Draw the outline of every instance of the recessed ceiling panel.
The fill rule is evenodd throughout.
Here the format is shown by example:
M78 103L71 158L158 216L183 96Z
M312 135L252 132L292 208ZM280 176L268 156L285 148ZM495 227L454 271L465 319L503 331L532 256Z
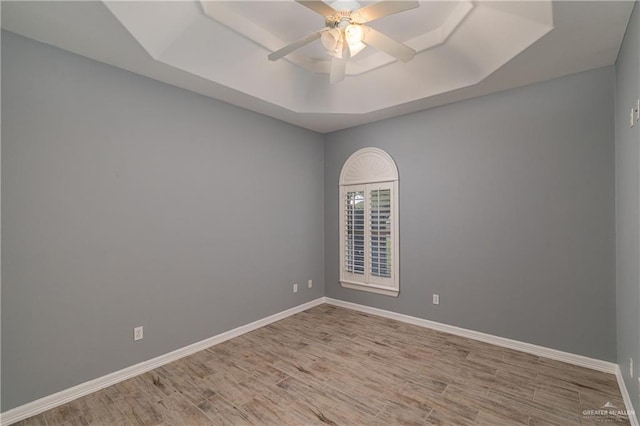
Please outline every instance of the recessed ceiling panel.
M292 0L234 1L181 1L171 2L147 0L122 2L26 1L2 1L2 28L104 62L318 131L325 132L364 123L614 63L634 1L553 2L549 1L420 1L420 6L373 22L370 26L418 50L415 58L407 63L400 63L388 55L369 47L347 63L345 81L331 85L328 80L329 58L318 41L275 62L268 61L266 56L290 42L323 26L323 18Z
M551 3L544 1L501 8L488 4L464 1L448 2L421 2L420 7L378 19L371 25L415 49L418 53L410 63L400 63L385 53L368 46L362 54L350 59L347 64L347 80L331 85L312 76L329 71L330 59L318 40L276 62L266 61L266 55L286 44L323 27L323 18L294 1L267 1L233 2L200 2L199 14L193 15L194 2L181 3L183 10L175 11L175 22L153 2L121 2L107 3L109 8L156 60L294 111L308 113L340 113L363 114L453 90L477 83L551 30L553 23ZM156 16L174 37L170 39L154 20ZM322 90L309 92L308 84L323 84Z

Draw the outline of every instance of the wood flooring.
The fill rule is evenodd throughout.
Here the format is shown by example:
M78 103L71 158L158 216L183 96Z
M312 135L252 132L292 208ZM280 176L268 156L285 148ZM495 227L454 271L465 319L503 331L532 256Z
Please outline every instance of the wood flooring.
M611 404L621 411L625 409L615 376L432 330L329 305L321 305L228 341L18 423L24 425L289 425L576 425L630 424L626 417L607 414ZM599 410L608 403L605 414L589 414L591 410Z

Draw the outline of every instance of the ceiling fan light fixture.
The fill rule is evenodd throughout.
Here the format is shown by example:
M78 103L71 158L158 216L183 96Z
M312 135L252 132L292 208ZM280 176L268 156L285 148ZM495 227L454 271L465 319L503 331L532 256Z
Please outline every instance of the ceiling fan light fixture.
M346 40L349 45L356 45L359 43L361 43L364 37L364 32L362 26L358 25L350 24L345 29L345 36Z
M340 47L341 43L342 36L341 31L337 28L333 28L323 32L320 38L323 46L331 55L331 52L335 52Z
M344 43L341 39L341 41L339 41L336 48L332 51L327 51L329 55L330 55L338 59L342 59L343 57L343 49Z
M349 46L351 58L358 53L363 50L366 46L362 41L364 37L364 31L362 25L358 25L350 24L345 29L345 40Z

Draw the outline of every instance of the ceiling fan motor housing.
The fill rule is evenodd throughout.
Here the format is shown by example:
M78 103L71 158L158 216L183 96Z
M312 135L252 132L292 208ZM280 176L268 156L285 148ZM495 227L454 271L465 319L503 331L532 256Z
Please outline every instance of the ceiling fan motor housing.
M325 22L326 26L332 28L338 27L339 28L344 28L350 24L354 22L353 15L354 15L352 11L344 10L342 11L338 11L334 14L326 17Z

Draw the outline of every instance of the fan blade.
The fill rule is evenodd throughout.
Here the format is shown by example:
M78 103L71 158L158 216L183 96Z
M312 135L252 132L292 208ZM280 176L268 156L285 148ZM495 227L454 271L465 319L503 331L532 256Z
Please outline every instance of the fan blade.
M380 1L364 7L355 11L360 17L363 20L362 23L369 22L393 14L419 7L419 3L418 0L405 1L387 0L380 0Z
M321 30L306 36L298 40L293 42L286 46L268 55L268 59L271 61L275 61L304 46L320 38L322 33L325 29Z
M371 46L384 52L403 62L407 62L413 59L416 53L415 50L399 42L398 42L370 27L366 27L364 39L361 41L365 44Z
M337 11L327 4L322 1L318 0L294 0L298 3L308 8L324 17L333 16Z
M343 43L342 58L333 57L331 62L330 79L331 84L337 83L345 79L345 75L347 62L350 57L349 50L347 43Z

